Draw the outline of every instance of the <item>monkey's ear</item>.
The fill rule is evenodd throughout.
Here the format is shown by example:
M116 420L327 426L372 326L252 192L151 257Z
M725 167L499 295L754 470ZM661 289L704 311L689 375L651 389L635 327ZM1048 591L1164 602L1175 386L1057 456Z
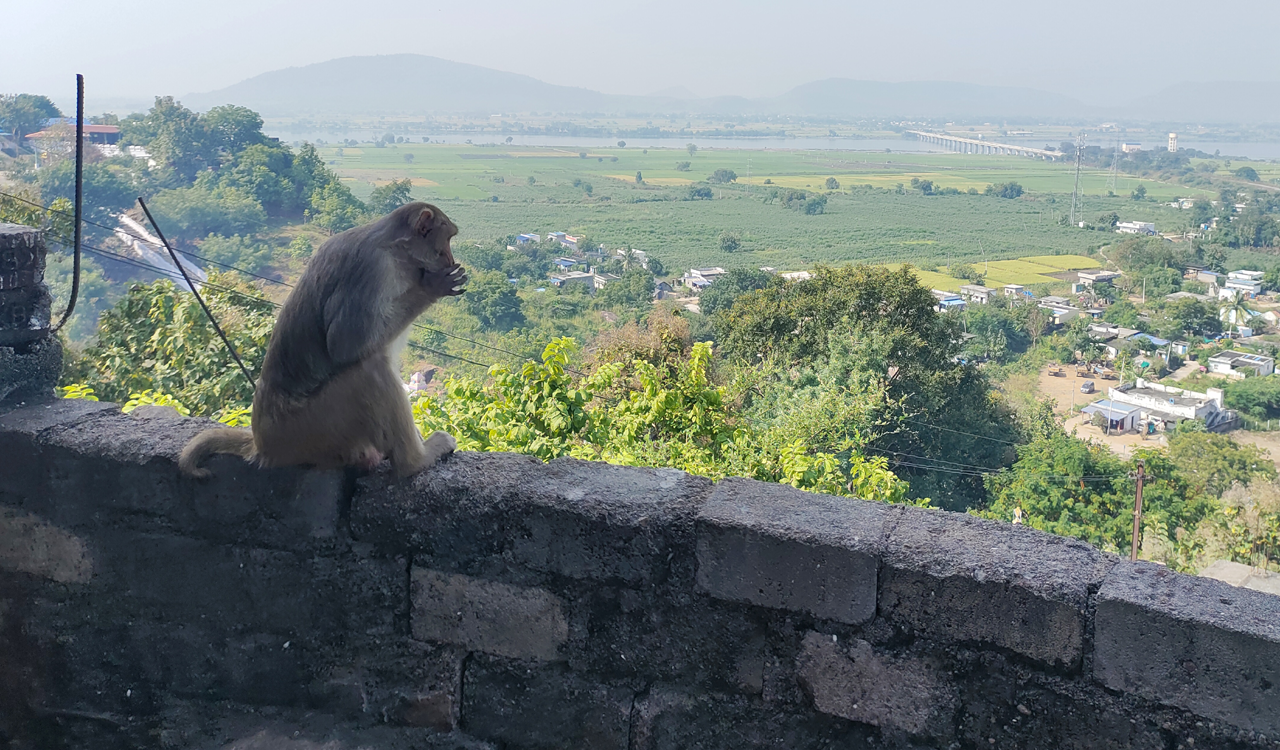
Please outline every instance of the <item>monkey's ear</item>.
M415 231L424 236L428 234L432 226L435 216L434 212L429 208L423 208L414 221Z

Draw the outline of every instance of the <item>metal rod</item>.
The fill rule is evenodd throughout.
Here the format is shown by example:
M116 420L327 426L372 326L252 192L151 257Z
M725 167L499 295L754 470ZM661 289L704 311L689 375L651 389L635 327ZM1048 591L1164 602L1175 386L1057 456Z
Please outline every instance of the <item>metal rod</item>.
M216 332L223 342L231 356L252 388L256 390L255 380L237 353L193 283L187 272L146 205L143 199L139 197L138 202L162 243L211 323Z
M1135 504L1131 548L1131 561L1137 561L1140 543L1142 504L1142 494L1144 478L1144 463L1140 458L1137 462L1137 471Z
M74 310L78 296L81 271L82 215L83 195L83 142L84 120L84 82L82 74L77 74L77 104L74 177L74 211L73 272L72 286L67 307L61 319L53 329L54 334L60 330L69 320Z

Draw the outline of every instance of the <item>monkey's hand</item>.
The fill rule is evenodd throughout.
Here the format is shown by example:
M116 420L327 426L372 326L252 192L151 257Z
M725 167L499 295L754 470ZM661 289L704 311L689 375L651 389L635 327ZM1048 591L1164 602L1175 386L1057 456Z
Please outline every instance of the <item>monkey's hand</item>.
M424 289L437 297L456 296L463 294L469 278L464 268L460 264L456 264L451 267L439 272L432 273L422 269L420 282Z

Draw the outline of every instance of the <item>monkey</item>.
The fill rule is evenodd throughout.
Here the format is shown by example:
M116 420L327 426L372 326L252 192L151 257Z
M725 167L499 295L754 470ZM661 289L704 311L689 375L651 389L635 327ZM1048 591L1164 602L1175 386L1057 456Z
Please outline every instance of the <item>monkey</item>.
M433 465L456 448L455 438L438 430L424 441L416 429L408 397L396 371L397 360L407 342L410 323L439 299L464 293L468 274L454 259L450 244L459 229L437 206L415 201L400 207L380 219L333 236L320 246L282 307L268 345L253 399L251 428L217 428L204 431L188 441L178 460L181 473L197 479L211 474L199 464L213 453L232 453L261 468L308 465L318 468L358 467L369 471L388 457L397 475L404 477Z

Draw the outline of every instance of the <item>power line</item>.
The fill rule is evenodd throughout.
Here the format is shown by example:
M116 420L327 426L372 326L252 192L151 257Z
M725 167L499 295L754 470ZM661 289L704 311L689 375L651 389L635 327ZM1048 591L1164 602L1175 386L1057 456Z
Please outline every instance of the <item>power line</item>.
M466 342L474 346L506 355L524 361L537 361L536 357L517 353L463 336L415 322L413 326L421 330L440 334L446 337ZM287 282L252 272L234 265L210 259L188 251L178 251L186 256L277 285L292 289L293 285ZM83 222L111 231L116 232L143 242L150 244L151 239L117 228L113 228L87 219ZM66 212L34 202L16 195L0 192L0 196L8 197L46 211L68 215ZM149 267L155 271L173 277L167 271L158 267ZM565 368L584 378L586 374L573 368ZM203 285L217 287L202 281ZM116 256L121 259L126 256ZM224 288L223 290L235 292Z
M176 274L169 269L157 266L85 243L82 247L89 253L170 278L175 278ZM234 295L253 302L263 303L277 309L283 305L269 299L252 295L233 288L208 282L201 282L201 286L213 289L222 293ZM415 342L408 342L413 347L439 355L461 361L488 369L492 366Z
M904 418L902 421L934 429L1004 444L1016 446L1022 444L1015 441L1010 441L961 431Z
M223 342L231 356L252 388L256 389L256 382L217 321L212 312L192 282L190 277L167 240L142 198L138 197L138 202L142 209L177 268L209 320L215 331Z

